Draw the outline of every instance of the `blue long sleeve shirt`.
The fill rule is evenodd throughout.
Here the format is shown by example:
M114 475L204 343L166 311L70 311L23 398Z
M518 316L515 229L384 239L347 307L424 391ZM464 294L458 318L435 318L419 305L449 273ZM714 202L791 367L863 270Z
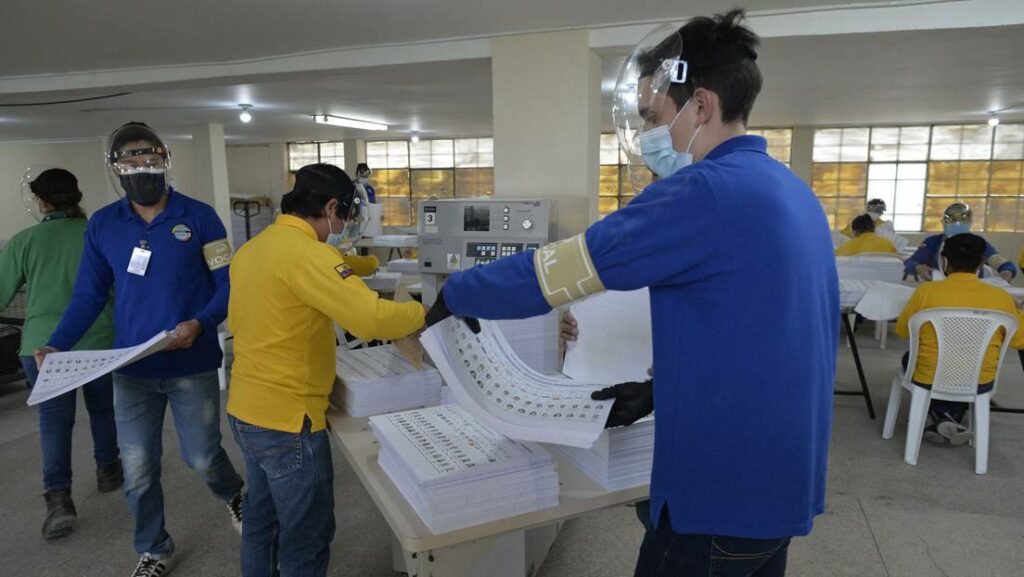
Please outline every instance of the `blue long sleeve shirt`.
M225 253L227 231L211 206L170 189L166 209L150 223L146 223L133 210L126 198L98 210L87 224L83 254L71 301L48 344L59 350L70 350L92 324L104 307L112 287L114 295L115 347L127 347L142 343L161 330L172 330L181 322L196 318L204 329L189 349L160 352L119 370L125 374L146 378L173 378L219 368L222 356L217 337L217 326L226 318L229 290L228 265L231 252ZM145 274L141 276L127 272L133 250L143 244L152 252Z
M650 287L657 417L654 463L651 482L652 522L657 523L663 507L668 507L674 532L769 538L808 534L824 504L839 320L838 282L828 224L818 201L808 187L791 172L766 154L766 143L761 137L741 136L722 143L701 161L649 186L627 206L594 224L583 234L591 262L605 289L623 290ZM456 314L487 318L516 318L542 314L551 308L540 287L532 250L452 275L443 288L446 305ZM562 263L544 260L540 253L541 267L558 268Z
M910 275L915 275L917 265L924 264L933 269L940 269L938 261L946 236L940 233L926 238L911 257L905 261L905 274ZM1015 277L1017 273L1017 267L1013 262L1001 256L991 244L986 241L986 248L984 254L984 261L986 265L990 266L998 272L1009 271Z

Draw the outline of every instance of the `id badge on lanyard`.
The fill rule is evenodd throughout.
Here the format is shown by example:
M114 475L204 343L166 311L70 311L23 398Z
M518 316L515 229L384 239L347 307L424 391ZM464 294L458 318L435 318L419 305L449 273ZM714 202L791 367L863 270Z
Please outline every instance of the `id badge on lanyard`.
M144 276L146 272L153 251L147 249L148 243L144 240L140 242L140 246L134 248L127 270L127 272L140 276Z

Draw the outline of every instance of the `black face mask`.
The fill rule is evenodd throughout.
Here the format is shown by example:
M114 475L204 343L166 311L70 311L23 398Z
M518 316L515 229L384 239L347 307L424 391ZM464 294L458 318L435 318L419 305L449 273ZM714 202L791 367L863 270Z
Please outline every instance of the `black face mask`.
M167 193L165 173L136 173L136 174L124 175L119 176L120 183L126 193L129 200L143 206L151 206L157 204Z

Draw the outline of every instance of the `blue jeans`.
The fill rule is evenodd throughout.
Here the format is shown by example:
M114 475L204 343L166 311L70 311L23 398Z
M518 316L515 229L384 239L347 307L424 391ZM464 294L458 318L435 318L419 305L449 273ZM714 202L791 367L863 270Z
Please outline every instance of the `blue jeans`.
M159 559L169 556L174 552L174 543L165 528L164 503L161 483L162 431L166 406L170 403L183 461L199 474L217 498L226 502L241 490L243 483L221 445L220 418L220 398L217 371L211 371L172 379L149 379L115 373L113 377L115 414L125 476L125 492L127 503L135 519L135 548L139 554L148 553Z
M320 577L327 574L331 546L335 531L332 455L327 431L310 432L311 424L307 417L300 433L281 432L249 424L229 415L229 420L234 436L242 451L246 466L248 489L245 502L241 557L242 576L247 577Z
M644 538L633 577L784 577L790 538L768 539L753 539L725 536L673 533L667 507L662 512L657 529L648 529Z
M72 486L72 465L71 461L72 435L76 417L77 391L71 391L39 404L39 421L43 468L43 485L45 491L68 489ZM115 462L119 456L116 440L116 435L111 378L107 375L83 386L82 390L89 416L94 448L94 458L98 467ZM22 356L21 361L29 386L33 386L38 376L38 370L33 356Z

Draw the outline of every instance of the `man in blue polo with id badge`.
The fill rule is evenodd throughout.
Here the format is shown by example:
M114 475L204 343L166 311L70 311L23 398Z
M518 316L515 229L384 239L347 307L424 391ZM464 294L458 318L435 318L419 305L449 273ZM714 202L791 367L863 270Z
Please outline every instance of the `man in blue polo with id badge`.
M126 197L97 211L88 224L82 260L72 299L47 347L35 352L39 364L48 352L70 350L97 318L113 289L116 333L115 347L127 347L142 343L161 330L174 330L174 339L167 349L119 370L113 375L115 419L125 473L125 496L135 520L135 548L141 557L132 577L165 576L171 569L175 544L165 529L163 496L161 484L162 430L166 408L170 404L184 461L201 476L216 498L226 503L233 527L240 532L244 484L221 445L218 373L222 356L216 330L227 314L231 250L224 227L211 206L183 195L166 184L171 154L157 134L143 123L128 123L112 133L107 150L107 163L115 188Z

